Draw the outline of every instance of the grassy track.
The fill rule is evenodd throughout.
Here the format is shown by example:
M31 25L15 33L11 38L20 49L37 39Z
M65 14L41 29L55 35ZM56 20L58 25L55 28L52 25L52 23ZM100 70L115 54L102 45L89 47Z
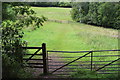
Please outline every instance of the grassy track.
M42 15L48 18L48 19L52 19L55 20L53 19L58 20L67 20L71 21L70 12L68 12L72 9L70 8L65 8L67 9L62 8L48 7L44 7L40 8L36 7L32 7L33 10L34 8L35 12L36 10L37 16L41 16Z
M108 29L100 27L93 26L84 24L76 23L59 23L47 21L47 22L44 23L44 26L41 27L34 31L28 32L30 31L25 30L25 33L24 40L28 41L28 46L41 46L42 43L46 43L47 45L47 50L65 50L72 51L95 50L103 50L118 49L118 39L117 34L118 36L118 31L113 29ZM43 8L31 7L36 11L37 15L37 16L44 15L44 16L50 18L48 19L63 20L72 21L69 14L70 14L70 9L62 8ZM94 58L94 60L113 60L117 58L117 57L107 57L103 58ZM103 55L113 55L118 54L118 52L104 52ZM64 54L64 56L80 56L80 54L77 55L73 54ZM101 55L101 53L96 53L93 55ZM91 58L87 58L83 60L88 60ZM82 53L81 55L83 55Z
M112 36L116 36L118 35L118 31L113 29L107 29L99 27L77 23L63 23L50 22L46 22L42 27L34 31L28 32L26 29L24 39L28 41L28 46L41 46L42 42L47 43L47 49L50 50L67 50L71 51L88 50L95 50L112 49L118 49L118 38ZM32 7L36 12L38 16L42 15L42 14L50 19L64 20L64 17L67 20L71 20L70 17L70 15L68 15L70 11L70 9L68 8L42 8ZM50 15L46 13L48 13L53 13ZM68 14L64 15L62 15L66 13Z
M27 30L25 33L24 40L27 40L28 41L28 45L31 46L40 46L43 42L47 43L47 45L48 49L53 50L92 50L109 49L117 49L118 47L118 39L113 37L112 38L110 34L104 35L103 34L103 33L99 31L96 35L91 29L91 28L95 28L92 26L90 26L90 29L85 29L87 30L84 29L89 27L89 26L81 24L80 23L78 27L78 24L63 24L52 22L46 22L43 27L40 28L36 30L31 32L27 32ZM96 30L95 30L96 32L98 31ZM107 36L108 35L110 36Z

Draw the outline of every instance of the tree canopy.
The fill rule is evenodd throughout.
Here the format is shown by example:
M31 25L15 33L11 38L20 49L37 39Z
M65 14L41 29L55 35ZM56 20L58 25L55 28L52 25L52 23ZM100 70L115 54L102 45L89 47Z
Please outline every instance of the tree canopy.
M89 24L101 26L108 28L120 29L120 25L119 27L120 21L120 14L119 16L120 12L120 7L119 3L115 2L110 3L112 2L75 2L77 3L73 3L72 8L71 15L73 20L75 21L84 23Z
M20 73L22 68L19 66L21 66L22 60L22 58L21 58L23 54L22 45L23 47L25 43L26 42L22 40L22 38L24 34L23 30L25 27L29 27L31 24L34 28L34 29L38 28L43 25L43 23L46 19L47 18L43 17L44 16L39 17L34 14L36 14L30 7L30 6L24 3L16 3L18 2L13 3L15 2L11 3L13 2L7 3L6 2L2 4L3 8L2 9L3 18L2 25L1 30L2 28L2 38L1 36L2 40L1 42L2 46L2 55L3 61L2 59L3 65L3 78L10 78L15 77L17 78L21 76L21 74ZM15 68L15 66L19 67L21 68L17 69ZM22 71L24 75L24 70L22 70Z

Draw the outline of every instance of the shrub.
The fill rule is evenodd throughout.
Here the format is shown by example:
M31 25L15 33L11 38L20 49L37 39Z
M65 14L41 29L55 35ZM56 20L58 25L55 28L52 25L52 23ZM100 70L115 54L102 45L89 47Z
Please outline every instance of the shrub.
M33 77L31 72L26 72L25 68L22 67L21 64L20 64L15 60L13 60L15 59L10 57L6 54L3 54L2 57L2 75L3 79L10 78L32 78Z

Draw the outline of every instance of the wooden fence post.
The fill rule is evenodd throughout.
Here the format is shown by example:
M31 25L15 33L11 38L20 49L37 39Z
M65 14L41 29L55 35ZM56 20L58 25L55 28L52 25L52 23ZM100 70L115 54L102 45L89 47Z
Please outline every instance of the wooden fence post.
M46 46L46 45L47 44L43 43L42 46L43 59L43 74L46 75L48 74L48 66L47 59L48 61L47 57Z

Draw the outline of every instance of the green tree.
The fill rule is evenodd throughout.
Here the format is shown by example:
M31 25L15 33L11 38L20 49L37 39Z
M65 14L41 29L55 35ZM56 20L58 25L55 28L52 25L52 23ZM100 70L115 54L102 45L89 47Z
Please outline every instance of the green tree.
M78 22L80 22L78 21L86 23L87 22L86 19L87 21L86 16L88 13L89 7L89 3L87 2L74 2L76 3L72 3L72 8L73 6L71 13L72 19Z
M2 44L1 42L2 46L2 52L3 56L2 54L3 60L3 67L8 67L10 68L8 69L3 68L3 74L4 77L19 77L18 74L19 76L18 70L17 70L12 66L18 65L18 63L20 67L21 63L22 51L23 51L21 47L24 45L25 41L22 40L22 38L24 33L22 29L25 27L29 27L29 25L33 25L34 27L34 29L39 28L43 23L46 19L45 17L39 17L35 16L35 12L31 9L30 10L30 6L26 5L23 3L3 3L3 20L1 30L2 28ZM6 59L9 61L7 62L5 61L7 60L3 59L7 57L6 56L10 58ZM11 67L9 67L9 62L10 64L11 62ZM9 71L12 73L8 73ZM12 62L16 61L15 62L15 63ZM6 75L7 74L7 76L5 76L4 75ZM12 74L14 75L11 75Z
M120 7L119 3L115 2L93 2L89 3L87 2L84 2L80 3L73 3L71 14L73 20L78 22L79 21L83 23L96 25L108 28L120 29L120 25L119 27L120 21L120 14L119 16L120 12Z
M71 16L73 20L79 22L80 21L80 17L78 8L77 7L73 7L75 8L72 8L71 12Z
M103 27L104 26L107 27L108 26L112 26L113 22L112 24L113 20L112 22L113 18L114 15L113 15L115 11L114 12L114 7L111 7L115 5L112 3L104 3L100 5L98 11L99 15L98 16L99 21Z
M114 25L113 23L114 28L119 29L120 29L120 7L119 3L115 2L117 3L113 3L115 4L115 8L114 19Z
M39 18L40 17L35 16L35 12L31 9L30 10L30 6L26 5L28 6L24 5L25 6L19 6L22 4L17 3L20 5L15 6L17 5L13 5L13 3L3 3L3 6L6 6L4 7L3 8L3 12L6 12L7 15L3 14L2 32L2 40L3 52L9 54L13 54L18 52L16 48L18 48L22 46L23 41L21 40L23 36L24 32L22 30L24 26L29 27L29 25L33 25L34 27L34 29L39 28L46 19L47 18L43 17Z
M88 22L86 23L91 24L95 24L99 25L98 20L98 6L101 4L98 2L92 2L90 3L89 4L89 10L87 16Z

